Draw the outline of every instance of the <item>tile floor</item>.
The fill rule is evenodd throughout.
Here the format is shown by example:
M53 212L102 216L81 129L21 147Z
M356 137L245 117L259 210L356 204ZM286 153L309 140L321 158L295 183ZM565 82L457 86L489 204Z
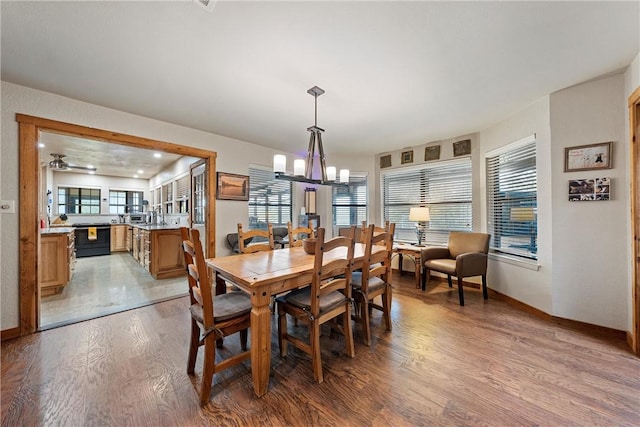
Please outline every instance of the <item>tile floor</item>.
M40 330L47 329L119 312L181 296L187 295L186 277L155 280L127 251L104 256L78 258L71 281L61 294L42 298L40 314Z

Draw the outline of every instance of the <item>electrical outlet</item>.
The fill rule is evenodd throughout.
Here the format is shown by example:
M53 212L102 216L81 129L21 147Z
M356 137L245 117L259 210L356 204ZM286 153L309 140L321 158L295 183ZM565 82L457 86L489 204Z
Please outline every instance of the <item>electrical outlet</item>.
M0 213L15 213L15 201L13 200L0 200Z

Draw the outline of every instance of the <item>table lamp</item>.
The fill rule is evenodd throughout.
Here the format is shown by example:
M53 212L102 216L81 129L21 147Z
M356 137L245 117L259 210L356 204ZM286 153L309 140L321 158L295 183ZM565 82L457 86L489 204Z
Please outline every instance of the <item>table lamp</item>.
M413 208L410 208L409 220L417 222L416 232L418 240L417 246L421 247L425 245L421 244L426 231L426 222L430 220L429 208L425 207L417 207Z

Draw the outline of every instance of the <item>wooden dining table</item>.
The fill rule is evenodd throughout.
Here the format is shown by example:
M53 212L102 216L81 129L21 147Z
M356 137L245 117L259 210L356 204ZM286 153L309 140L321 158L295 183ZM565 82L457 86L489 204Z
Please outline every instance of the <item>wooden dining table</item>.
M251 316L251 340L250 344L252 376L255 394L260 397L268 392L271 360L271 311L269 306L272 296L310 284L314 266L314 255L307 254L301 246L268 251L234 255L206 259L206 265L215 272L216 278L230 281L251 296L252 307ZM356 243L354 254L354 270L361 267L364 254L364 244ZM346 248L339 248L325 254L325 260L334 257L345 256ZM384 250L384 246L372 250Z

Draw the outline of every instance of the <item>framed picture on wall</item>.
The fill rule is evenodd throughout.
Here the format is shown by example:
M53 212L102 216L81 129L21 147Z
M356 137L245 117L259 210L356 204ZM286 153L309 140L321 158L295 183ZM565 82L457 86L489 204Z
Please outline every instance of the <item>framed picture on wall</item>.
M408 151L402 152L401 157L401 164L413 163L413 150Z
M220 200L233 200L248 201L249 197L249 176L221 172L217 172L217 191L216 198Z
M564 172L591 170L604 169L612 169L612 148L613 142L604 142L595 144L583 145L579 146L565 147L565 163Z

